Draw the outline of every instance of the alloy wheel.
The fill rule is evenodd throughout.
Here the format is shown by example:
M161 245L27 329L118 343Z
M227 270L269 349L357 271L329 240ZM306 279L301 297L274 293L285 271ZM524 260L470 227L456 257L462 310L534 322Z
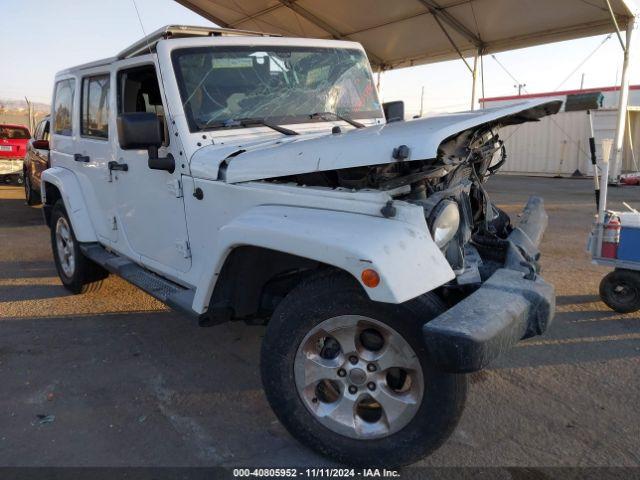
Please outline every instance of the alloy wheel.
M74 245L70 227L67 221L63 216L57 219L56 228L56 244L58 256L62 270L67 277L72 277L75 270L75 262Z
M305 336L296 353L294 372L297 390L306 407L322 425L339 434L358 439L374 439L386 437L400 430L410 422L419 409L424 392L422 367L413 349L399 333L382 322L363 316L346 315L328 319L317 325Z

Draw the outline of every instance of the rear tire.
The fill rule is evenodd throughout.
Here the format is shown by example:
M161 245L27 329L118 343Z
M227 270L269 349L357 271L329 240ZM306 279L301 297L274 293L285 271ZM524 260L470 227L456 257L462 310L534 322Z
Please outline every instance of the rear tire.
M25 171L24 177L24 181L25 197L27 205L32 206L37 205L41 203L41 198L39 192L35 192L32 187L30 178L29 174Z
M437 449L453 432L462 414L467 394L467 376L446 373L436 370L429 360L422 339L421 326L445 309L435 295L427 294L400 305L372 302L354 279L344 273L333 272L313 276L301 283L278 306L268 326L261 351L261 369L263 385L270 405L281 422L296 439L313 450L346 464L361 466L399 466L413 463Z
M84 256L80 249L62 200L58 200L52 209L51 222L51 241L54 259L58 274L64 286L74 294L85 293L89 291L94 291L100 288L102 280L108 276L108 272Z
M621 269L617 269L605 276L601 281L599 290L602 301L613 310L619 313L631 313L640 310L640 272L631 270Z

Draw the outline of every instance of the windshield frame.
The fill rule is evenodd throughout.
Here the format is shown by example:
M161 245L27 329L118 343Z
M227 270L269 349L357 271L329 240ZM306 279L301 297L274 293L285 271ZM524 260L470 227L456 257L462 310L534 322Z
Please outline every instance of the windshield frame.
M182 55L200 51L211 52L215 51L228 52L238 51L244 49L252 49L256 51L271 49L275 50L280 49L307 51L316 50L333 50L337 49L351 51L362 56L366 64L373 92L374 102L378 105L378 109L349 113L349 118L354 120L383 119L384 115L381 103L372 72L366 53L360 46L323 45L303 45L293 44L289 42L264 44L251 42L249 43L220 45L212 44L192 46L181 46L170 51L170 62L174 74L180 102L186 121L190 133L206 132L232 129L247 128L243 124L234 123L234 119L228 119L229 125L218 125L226 121L215 122L217 126L207 127L199 125L188 110L184 99L188 96L182 70L178 64L178 59ZM273 124L284 125L323 123L341 121L337 119L334 120L311 115L317 112L310 112L306 114L282 116L277 115L271 116L261 116L260 119L266 119ZM344 116L345 112L338 112Z

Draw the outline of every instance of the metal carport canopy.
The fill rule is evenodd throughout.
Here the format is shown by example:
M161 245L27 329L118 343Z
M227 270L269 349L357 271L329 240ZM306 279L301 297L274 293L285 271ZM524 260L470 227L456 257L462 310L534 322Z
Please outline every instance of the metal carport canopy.
M360 42L368 53L371 62L376 69L398 68L459 58L460 54L467 56L492 53L613 32L615 28L606 0L175 0L222 27L281 34L286 36L342 39ZM609 0L620 29L624 30L639 8L638 0Z

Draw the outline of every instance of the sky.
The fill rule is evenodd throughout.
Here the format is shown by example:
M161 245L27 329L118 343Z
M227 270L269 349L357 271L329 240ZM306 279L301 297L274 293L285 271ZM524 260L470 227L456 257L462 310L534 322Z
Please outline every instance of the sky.
M26 96L33 101L49 103L55 72L68 67L111 56L142 37L142 30L131 0L0 0L2 24L0 32L0 98L19 99ZM600 36L496 54L498 60L519 83L526 84L525 91L530 93L579 88L584 73L584 87L613 86L620 74L622 57L620 44L615 36L609 39L587 63L561 85L565 79L606 37ZM381 81L381 97L383 101L404 100L408 116L419 112L423 87L424 91L424 112L469 110L471 95L471 75L461 60L384 72ZM171 0L136 0L144 28L147 33L167 24L182 24L212 26L210 22ZM490 55L484 59L485 97L515 94L516 83ZM640 84L640 61L631 72L632 83Z

